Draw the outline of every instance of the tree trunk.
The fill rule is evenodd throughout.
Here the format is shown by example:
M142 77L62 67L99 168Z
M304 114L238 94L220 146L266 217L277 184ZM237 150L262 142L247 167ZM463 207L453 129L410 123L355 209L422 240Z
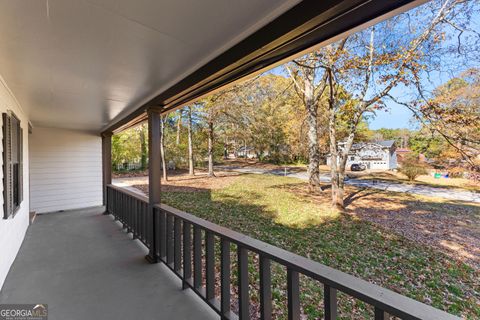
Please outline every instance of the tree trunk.
M340 151L339 159L338 176L338 191L337 191L335 204L338 209L345 209L344 199L344 195L345 191L344 191L346 171L346 165L348 158L348 156L354 141L357 122L358 121L354 118L352 126L350 130L350 133L346 140L345 144L344 149Z
M161 157L163 172L163 178L166 182L168 180L167 173L167 169L165 155L165 145L164 141L165 141L164 137L165 127L164 129L165 123L166 122L164 122L166 118L161 116L160 119L161 130L160 131L160 149Z
M318 136L318 125L317 120L318 106L315 100L314 93L314 86L313 79L314 77L313 70L305 70L305 104L307 112L308 135L308 149L309 163L308 167L309 185L310 192L319 189L320 189L320 174L319 170L320 158Z
M327 72L329 92L328 105L329 130L330 152L330 168L331 174L332 196L332 206L342 211L344 210L344 184L346 160L353 141L353 134L350 135L345 146L341 149L339 148L336 135L336 98L333 75L331 69L328 69Z
M339 183L340 185L339 176L339 172L338 167L339 163L338 150L338 146L336 138L336 121L335 110L333 109L333 105L329 102L329 130L330 152L330 163L332 199L332 206L339 208L343 210L343 197L339 189Z
M189 173L190 175L194 175L194 165L193 152L193 148L192 133L193 135L192 128L192 109L189 105L188 110L188 153L189 169Z
M214 149L213 151L214 141L214 126L213 122L210 118L208 121L208 175L209 177L213 177L215 176L214 172L213 163L214 159L213 157Z
M183 113L181 109L179 110L178 111L177 127L176 130L176 145L178 146L180 143L181 124L182 120L182 115Z
M145 133L145 127L143 124L142 127L140 129L139 136L140 134L141 153L141 170L145 170L147 167L147 156L148 158L147 149L147 143Z

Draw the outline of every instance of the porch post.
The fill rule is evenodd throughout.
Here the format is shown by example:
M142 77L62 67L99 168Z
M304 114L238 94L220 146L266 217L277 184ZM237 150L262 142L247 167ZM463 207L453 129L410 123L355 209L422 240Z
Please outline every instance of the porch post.
M111 143L112 133L111 132L107 133L102 133L102 167L103 199L103 205L106 207L107 205L107 185L112 184L112 174L111 151ZM109 214L106 208L104 213L105 214Z
M160 204L161 180L161 165L160 142L160 110L151 108L147 110L148 116L148 146L149 144L148 154L149 164L148 162L149 174L149 213L151 217L151 229L152 239L149 253L145 258L151 263L158 263L159 261L157 254L157 229L158 219L153 205Z

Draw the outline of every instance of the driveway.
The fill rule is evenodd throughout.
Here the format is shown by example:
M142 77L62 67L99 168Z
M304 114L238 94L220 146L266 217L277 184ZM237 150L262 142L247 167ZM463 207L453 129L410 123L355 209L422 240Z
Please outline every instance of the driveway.
M390 182L375 180L347 179L345 183L353 186L378 189L388 191L409 193L419 195L437 197L447 199L480 203L480 193L465 190L446 188L441 188L404 183ZM224 170L226 171L230 170L243 173L262 174L269 174L285 176L297 178L303 180L308 180L307 172L289 172L282 169L275 169L271 170L267 169L251 167L231 166L216 166L216 169ZM330 182L330 175L321 175L320 180L323 182Z

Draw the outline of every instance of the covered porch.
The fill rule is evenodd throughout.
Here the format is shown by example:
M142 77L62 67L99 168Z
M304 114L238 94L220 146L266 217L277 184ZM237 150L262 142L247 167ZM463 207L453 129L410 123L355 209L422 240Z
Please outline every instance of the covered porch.
M162 1L155 3L142 1L136 6L126 1L54 2L36 2L33 8L26 2L5 5L0 21L7 25L9 50L0 51L0 73L6 73L5 94L10 100L0 105L2 112L14 108L24 131L32 128L32 144L25 133L23 176L25 195L16 213L6 217L0 225L0 286L5 278L0 295L0 303L47 303L51 319L248 319L252 318L250 278L254 269L259 271L258 307L260 319L272 319L272 265L277 264L286 271L285 290L288 319L300 319L302 315L300 278L305 276L317 282L323 303L319 306L325 319L337 319L337 292L370 305L374 319L386 319L391 315L407 319L457 319L452 315L316 262L165 205L161 200L160 120L162 115L245 78L262 72L315 46L324 45L344 35L422 3L422 0L380 1L330 1L210 1L201 5L195 1ZM112 185L112 134L148 120L149 197ZM33 14L20 29L16 15L23 12ZM44 213L28 226L28 211ZM196 18L201 14L211 20L200 27ZM0 102L7 101L0 89ZM224 18L217 17L223 9ZM251 256L257 257L253 266Z

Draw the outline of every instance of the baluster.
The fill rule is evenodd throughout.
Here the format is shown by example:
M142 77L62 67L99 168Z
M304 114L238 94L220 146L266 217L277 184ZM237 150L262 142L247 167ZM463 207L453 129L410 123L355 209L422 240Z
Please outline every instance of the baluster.
M174 253L173 240L173 234L172 236L173 228L173 216L170 214L166 213L166 229L167 243L166 241L167 249L167 264L171 266L172 266L173 262Z
M324 304L325 316L325 320L335 320L337 317L337 290L327 285L324 285Z
M291 268L287 268L287 286L288 308L288 320L300 320L300 309L299 274Z
M260 311L261 319L268 320L272 318L272 313L271 278L271 264L270 259L260 255L260 263L259 267L260 277Z
M250 319L249 310L249 290L248 267L248 250L238 245L237 249L238 261L238 279L239 301L239 316L240 320Z
M139 237L140 241L143 241L143 202L141 202L140 204L139 202L138 213L138 219L139 223L138 228L138 239Z
M230 256L230 242L222 238L221 241L221 312L224 317L230 312L230 305L231 301L230 292L230 267L231 263Z
M114 221L116 221L118 217L117 218L118 212L117 210L118 206L118 193L115 189L114 194L114 215L113 213L114 217Z
M201 288L202 284L202 247L201 230L198 226L194 226L194 287L197 289Z
M122 196L122 219L123 229L127 229L127 195L123 193Z
M107 185L106 190L106 213L109 214L110 212L110 189Z
M140 206L140 226L139 231L140 235L140 239L144 244L145 242L145 234L144 230L145 226L145 214L144 207L145 209L145 204L143 201Z
M122 213L122 225L123 229L125 229L127 228L126 219L126 213L127 209L126 206L126 196L123 192L122 194Z
M215 296L215 266L214 243L214 235L210 232L206 232L206 271L206 299L209 300L213 299Z
M164 262L166 262L167 249L167 243L166 222L166 214L164 210L160 210L159 215L159 229L160 249L160 259Z
M387 320L389 319L389 315L383 310L378 307L375 307L374 315L374 319L377 320Z
M129 196L127 196L127 217L128 215L127 224L127 234L131 232L132 230L132 218L131 220L132 214L132 204L133 198Z
M148 235L147 237L148 223L149 219L148 218L148 203L144 203L143 206L143 238L146 244L147 242L148 244Z
M133 232L132 234L133 240L137 239L138 223L137 225L138 215L138 207L139 201L137 200L135 200L133 204Z
M181 222L180 218L175 217L174 220L174 271L178 273L180 271L181 267Z
M134 210L134 208L135 198L131 198L130 200L129 211L130 209L129 216L129 223L128 228L129 226L129 232L132 233L132 238L133 236L133 229L134 223L133 225L133 220L134 214L133 216Z
M183 223L183 272L184 270L183 279L183 290L188 288L187 282L191 281L192 273L191 240L191 224L185 221Z

